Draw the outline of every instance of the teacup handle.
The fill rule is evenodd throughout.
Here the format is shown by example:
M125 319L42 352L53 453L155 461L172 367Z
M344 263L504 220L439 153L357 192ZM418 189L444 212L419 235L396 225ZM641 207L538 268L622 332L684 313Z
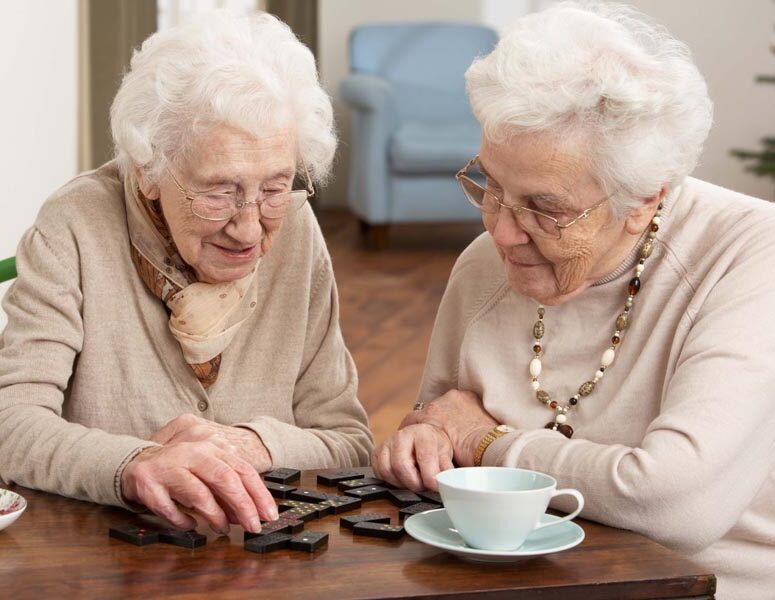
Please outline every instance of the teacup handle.
M559 519L544 523L541 523L536 526L534 530L554 525L571 520L579 515L584 506L584 499L581 493L577 490L568 488L569 489L560 489L553 492L552 497L553 498L560 495L572 495L577 501L578 506L575 511Z

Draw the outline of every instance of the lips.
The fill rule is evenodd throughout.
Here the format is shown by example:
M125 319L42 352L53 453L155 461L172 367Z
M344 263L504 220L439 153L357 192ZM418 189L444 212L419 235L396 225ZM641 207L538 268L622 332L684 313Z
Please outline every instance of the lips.
M257 249L257 245L254 245L242 248L231 248L213 244L221 253L231 258L240 259L245 259L252 258L255 254Z
M538 262L530 262L522 260L515 259L510 257L506 257L506 260L511 264L515 266L524 267L528 267L537 266L543 263Z

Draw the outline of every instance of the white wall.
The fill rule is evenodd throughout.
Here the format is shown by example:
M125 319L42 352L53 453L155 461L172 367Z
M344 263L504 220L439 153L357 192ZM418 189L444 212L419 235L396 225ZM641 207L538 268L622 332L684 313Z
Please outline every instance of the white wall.
M775 3L771 0L747 0L743 2L731 2L727 0L683 0L676 2L661 0L630 0L632 4L668 28L675 37L687 43L700 70L708 82L715 109L715 121L699 166L694 174L699 178L758 197L775 201L775 184L771 178L760 178L744 171L744 164L729 155L731 148L759 149L759 139L765 135L775 135L775 85L754 83L755 76L761 74L775 74L775 55L768 49L775 38Z
M349 111L341 101L339 94L339 83L349 70L347 51L349 32L360 23L376 22L431 20L452 21L478 21L480 17L480 0L393 0L389 2L379 2L359 0L319 0L319 64L322 82L333 99L336 119L340 135L340 142L334 170L335 180L320 192L322 204L328 206L345 204L347 178L350 149L349 145L350 129Z
M0 144L0 259L15 254L17 244L22 234L33 222L40 206L48 195L76 174L78 154L77 94L78 90L77 45L78 0L26 0L22 2L3 1L0 8ZM5 317L0 310L0 329L4 325ZM0 287L0 297L5 292L4 287Z
M40 206L48 195L76 174L78 142L77 93L78 89L77 52L77 0L27 0L23 2L3 2L0 15L0 75L3 91L0 95L0 205L3 217L0 221L0 258L12 255L23 231L31 225Z

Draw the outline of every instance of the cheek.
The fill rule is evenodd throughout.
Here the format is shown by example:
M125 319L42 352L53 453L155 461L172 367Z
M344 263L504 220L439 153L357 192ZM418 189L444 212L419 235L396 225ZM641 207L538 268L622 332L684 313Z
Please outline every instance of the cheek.
M213 237L223 228L223 224L207 222L200 220L184 219L178 225L176 234L173 234L173 238L181 253L185 253L191 255L196 254L201 251L201 247L204 242Z
M265 235L270 236L277 232L280 228L284 219L264 219L259 222L262 228Z
M555 266L554 270L560 288L567 291L576 287L578 283L586 279L592 266L593 260L593 252L590 244L579 241L571 245L564 248L562 253L554 262Z
M482 220L486 230L492 235L496 225L497 221L497 215L489 213L482 212Z

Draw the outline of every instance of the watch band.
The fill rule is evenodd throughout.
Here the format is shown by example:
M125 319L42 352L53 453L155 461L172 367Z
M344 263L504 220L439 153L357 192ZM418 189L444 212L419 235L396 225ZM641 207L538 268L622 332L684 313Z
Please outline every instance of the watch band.
M506 428L502 425L498 425L487 433L482 439L479 444L474 455L474 466L481 466L482 460L485 452L491 443L495 441L498 438L509 432L510 428Z

